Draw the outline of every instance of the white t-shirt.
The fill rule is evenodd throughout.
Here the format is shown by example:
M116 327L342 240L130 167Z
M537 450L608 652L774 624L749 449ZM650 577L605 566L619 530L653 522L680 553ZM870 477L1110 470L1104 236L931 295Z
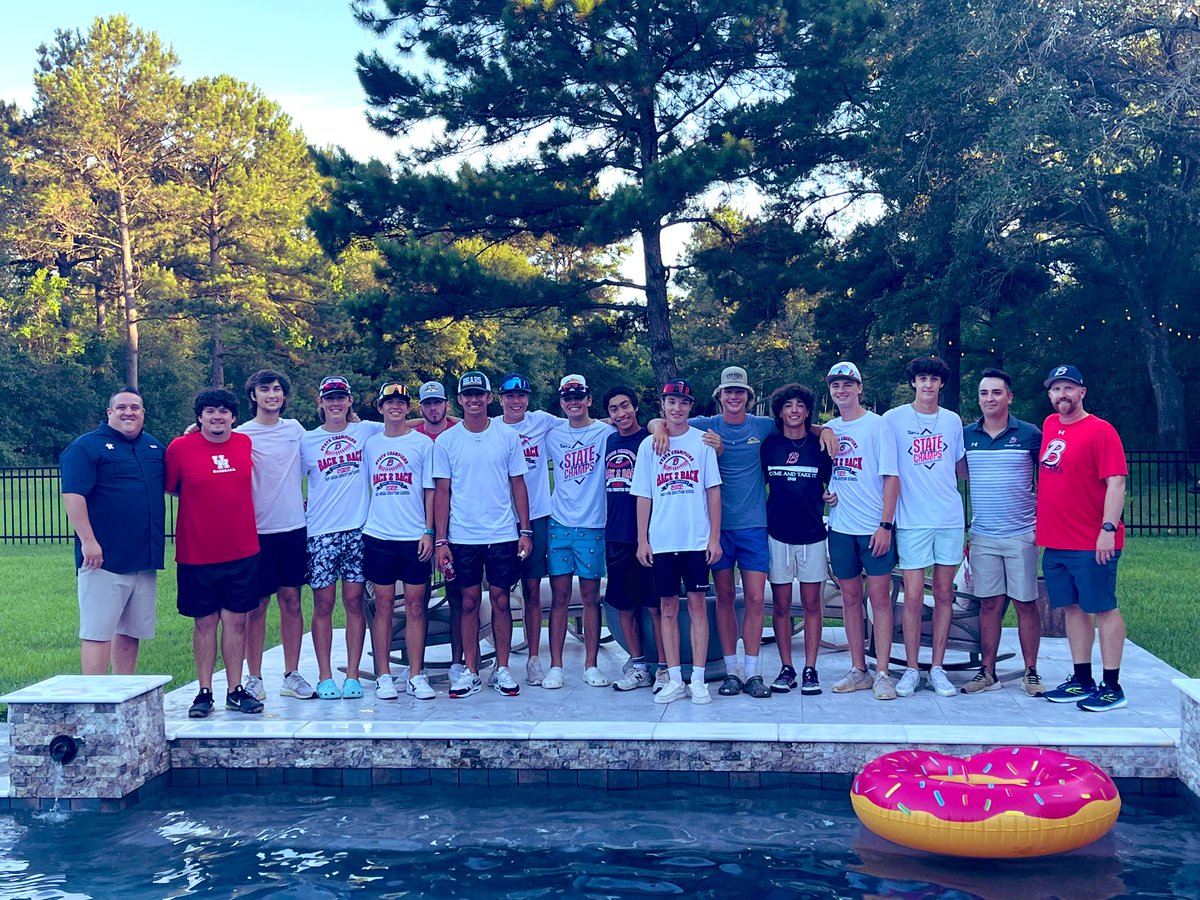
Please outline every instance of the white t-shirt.
M250 437L252 444L252 492L256 518L256 529L259 534L280 533L304 528L306 523L303 490L303 474L301 466L301 441L306 429L295 419L280 419L275 425L269 426L250 420L234 429Z
M517 423L505 423L502 416L493 417L492 421L502 424L517 433L527 466L525 477L529 499L531 520L551 515L551 490L548 463L547 435L555 428L564 423L563 419L541 410L527 410L523 420Z
M715 451L703 442L703 431L690 427L683 435L671 436L669 450L660 456L654 452L652 436L643 441L638 449L631 492L634 496L651 498L652 506L648 537L652 552L665 553L704 550L708 544L711 524L708 513L707 488L722 484Z
M605 489L604 456L608 436L616 431L612 425L596 420L584 428L575 428L563 419L562 424L548 434L547 442L554 467L554 484L550 513L554 520L569 527L600 528L605 527L607 511Z
M415 541L420 539L426 528L425 490L433 490L432 458L434 443L428 436L411 429L405 435L390 437L381 432L368 438L365 445L365 457L370 493L370 505L363 534L383 540L402 541Z
M433 473L434 478L450 478L451 494L448 539L452 543L480 545L513 541L518 538L518 523L511 491L511 478L524 475L528 469L516 432L491 421L485 430L477 433L469 430L464 423L443 433L435 443Z
M883 416L894 436L901 486L896 523L900 528L965 528L965 520L962 498L958 492L956 464L965 454L962 421L955 412L940 408L933 415L918 414L912 404L888 410Z
M382 430L382 423L373 422L348 423L344 431L330 432L321 427L305 432L301 441L302 464L308 481L307 531L309 537L361 528L366 520L369 502L368 482L363 461L365 444L368 438Z
M884 476L898 474L895 443L884 418L868 410L864 415L849 421L838 417L827 423L839 440L839 448L833 462L829 490L838 496L837 504L829 509L829 525L831 530L843 534L860 536L873 534L882 520Z

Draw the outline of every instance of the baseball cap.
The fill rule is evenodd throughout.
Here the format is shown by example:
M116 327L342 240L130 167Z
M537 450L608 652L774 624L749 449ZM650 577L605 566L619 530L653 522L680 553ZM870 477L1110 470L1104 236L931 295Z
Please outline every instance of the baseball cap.
M728 366L722 370L720 382L716 390L719 391L726 388L741 388L752 392L747 373L745 369L739 366Z
M1049 388L1056 380L1066 380L1074 382L1081 386L1084 385L1083 377L1079 369L1072 365L1059 365L1052 369L1044 382L1044 387Z
M381 403L386 399L390 397L398 397L404 399L406 403L410 401L409 395L406 385L396 382L389 382L382 385L377 396L376 403Z
M528 379L521 375L516 373L510 373L503 377L499 387L499 393L520 392L531 393L531 387Z
M319 398L324 399L331 396L344 395L348 396L352 393L348 380L341 376L330 376L325 378L320 382L319 391Z
M422 384L419 389L419 402L423 402L427 400L443 400L447 399L444 387L440 382L434 381L429 381Z
M461 375L458 381L458 394L475 390L486 392L491 392L491 385L487 375L479 371L472 370Z
M560 379L559 392L561 396L566 396L572 394L589 394L590 390L583 375L575 374L569 374Z
M862 385L862 377L860 372L856 365L852 362L843 360L834 364L829 371L825 379L827 383L839 379L850 379Z
M665 382L660 396L666 397L670 396L685 397L690 400L694 400L692 389L690 385L687 381L680 379Z

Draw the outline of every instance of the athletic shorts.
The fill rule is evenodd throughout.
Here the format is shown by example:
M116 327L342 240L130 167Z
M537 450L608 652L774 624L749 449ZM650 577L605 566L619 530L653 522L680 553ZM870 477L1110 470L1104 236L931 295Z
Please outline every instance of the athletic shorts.
M652 569L655 590L659 598L681 596L681 586L684 593L707 592L709 584L709 567L706 561L706 550L666 553L654 553Z
M904 570L925 569L934 565L958 566L962 562L963 554L964 535L962 530L957 528L897 528L895 538L899 556L899 569Z
M1039 550L1034 540L1034 531L1010 537L995 537L976 535L970 537L970 566L973 594L979 598L1006 596L1022 602L1034 602L1038 596L1037 574Z
M453 558L456 582L460 590L481 585L485 572L490 586L511 590L521 578L520 561L518 554L518 540L481 545L451 543L450 547Z
M1079 551L1045 548L1042 560L1043 573L1051 607L1060 608L1076 605L1085 612L1091 614L1107 612L1117 607L1116 582L1118 563L1122 551L1117 551L1106 565L1097 564L1094 550Z
M736 565L743 571L768 572L770 564L767 529L763 527L726 530L720 531L721 559L711 567L713 571L731 569Z
M156 571L150 570L121 574L105 570L80 567L78 571L77 595L80 613L79 636L81 640L107 642L118 634L137 639L150 639L155 636L156 620Z
M339 580L360 583L365 581L363 573L363 545L361 528L342 531L307 537L308 582L314 590L336 584Z
M767 578L771 584L790 584L797 580L803 583L821 583L828 579L828 560L825 540L807 544L789 545L769 537L770 567Z
M583 579L597 580L605 576L605 529L566 526L551 518L549 525L548 540L547 565L550 576L575 575Z
M636 557L637 543L607 542L606 547L606 559L607 579L604 602L618 610L635 610L643 607L659 608L659 597L655 590L652 569L641 564Z
M258 578L258 554L238 560L211 564L177 564L177 608L180 614L192 618L202 618L225 610L235 613L245 613L257 609L261 598L257 592Z
M548 576L547 561L548 530L550 519L549 515L531 520L530 528L533 532L531 554L521 564L521 579L540 579Z
M881 556L873 556L870 547L871 535L853 535L832 531L828 535L828 546L831 569L837 579L853 579L865 574L869 576L889 575L895 567L897 558L896 545L894 537L888 551Z
M280 587L300 587L305 583L308 562L307 551L306 528L299 528L292 531L263 534L258 535L260 548L259 561L258 591L261 598L267 598L276 593Z
M366 580L376 584L393 584L398 581L408 585L419 585L430 581L432 570L431 558L421 562L418 556L419 541L398 541L386 540L364 535L363 572Z

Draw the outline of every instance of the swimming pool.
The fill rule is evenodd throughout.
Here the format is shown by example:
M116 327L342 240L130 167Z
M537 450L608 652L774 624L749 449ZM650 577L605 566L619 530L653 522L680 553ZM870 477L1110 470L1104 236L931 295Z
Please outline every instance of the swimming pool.
M1178 799L1130 798L1113 833L1086 849L1055 857L1014 861L974 861L922 854L888 844L859 826L844 795L784 789L749 792L672 789L609 792L572 788L489 788L420 786L356 793L307 788L267 789L175 789L119 814L72 813L55 823L39 813L0 812L0 898L322 897L535 898L549 897L850 898L877 896L916 898L1099 898L1121 896L1200 897L1200 826Z

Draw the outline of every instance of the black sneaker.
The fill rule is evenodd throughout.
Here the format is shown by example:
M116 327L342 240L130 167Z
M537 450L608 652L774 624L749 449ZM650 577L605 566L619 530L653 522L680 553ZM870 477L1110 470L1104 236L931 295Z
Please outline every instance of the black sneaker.
M805 695L812 695L821 694L822 690L819 681L817 670L812 667L805 667L802 672L801 693Z
M781 669L779 674L771 685L771 691L778 693L787 693L797 687L796 672L792 666L784 665Z
M195 699L189 709L188 714L189 718L206 718L211 714L214 704L214 699L211 690L206 688L201 688Z
M1076 703L1077 707L1085 711L1100 712L1127 707L1127 701L1123 691L1120 687L1110 688L1103 681L1092 695Z
M1091 696L1096 690L1096 685L1085 685L1072 675L1069 679L1051 690L1046 691L1041 695L1050 702L1063 703L1078 702Z
M238 685L233 691L227 694L226 701L226 709L237 711L248 714L262 713L265 705L246 691L242 686Z

